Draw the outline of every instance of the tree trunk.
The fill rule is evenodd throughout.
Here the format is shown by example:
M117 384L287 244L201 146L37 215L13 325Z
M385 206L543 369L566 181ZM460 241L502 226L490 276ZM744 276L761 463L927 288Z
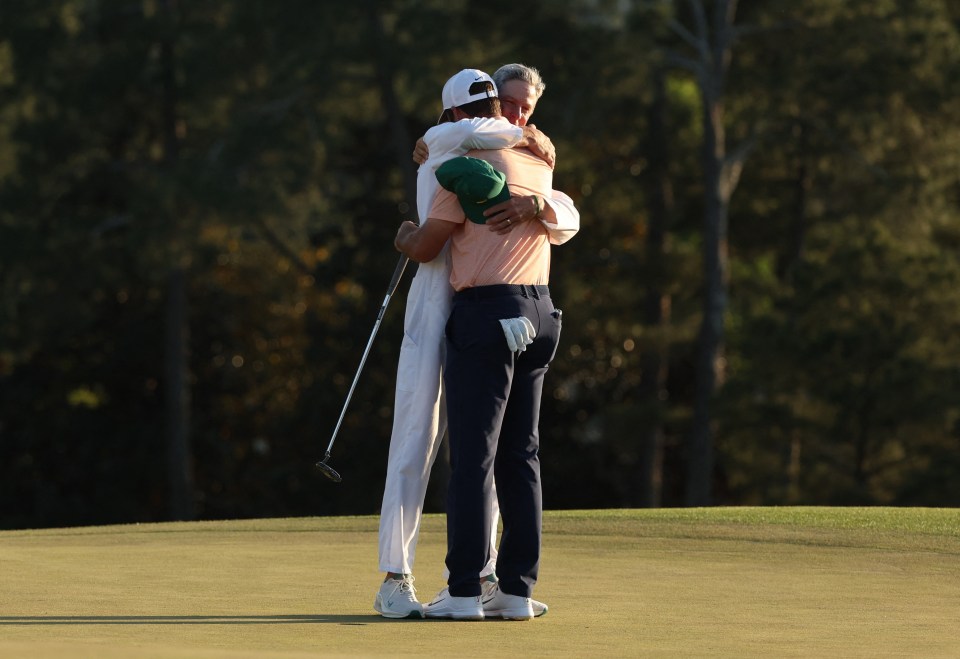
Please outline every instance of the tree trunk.
M194 501L189 426L190 396L188 356L189 326L187 320L186 285L186 275L183 267L172 267L167 279L167 301L165 315L165 382L168 502L168 513L171 520L190 520L194 518Z
M649 116L648 158L651 163L650 174L650 216L647 232L646 253L650 278L643 309L644 324L657 339L652 345L644 346L640 361L641 373L638 395L641 408L650 411L651 421L640 430L640 452L638 490L635 503L641 507L652 508L661 506L662 495L664 435L661 412L663 405L661 393L665 391L668 372L668 350L663 329L669 321L670 297L663 292L665 251L667 243L667 229L673 209L673 194L669 171L669 153L666 137L667 96L664 70L659 70L654 77L655 93Z
M706 195L703 244L704 289L702 306L703 314L698 340L695 374L696 379L693 421L687 476L686 503L691 506L710 505L714 462L711 404L717 387L723 380L722 359L723 350L724 316L727 305L727 244L726 219L727 207L720 190L722 165L724 150L723 144L722 107L719 101L705 99L703 163Z
M803 122L798 120L794 127L794 136L797 141L798 149L795 185L795 204L791 229L788 233L789 242L782 255L778 270L781 278L792 284L795 270L802 260L804 252L809 202L809 193L813 183L810 168L807 164L807 130ZM790 439L786 459L787 503L793 505L800 503L801 495L801 460L803 445L803 436L799 429L793 428L790 432ZM790 318L790 328L796 328L796 310Z
M705 195L703 249L704 283L702 324L699 332L695 370L695 397L687 468L686 505L703 506L712 504L714 460L714 446L711 405L717 389L724 381L723 339L728 290L728 264L727 229L729 200L738 178L740 162L728 163L725 141L723 94L731 53L736 0L715 0L713 27L709 27L703 3L691 0L701 46L698 82L702 98L703 137L702 160Z
M789 282L792 277L793 270L803 257L804 247L807 228L807 219L809 203L809 192L813 185L812 174L808 165L806 156L808 128L799 119L793 127L793 133L797 146L797 157L795 187L795 202L790 229L787 234L788 242L780 256L778 267L778 275Z
M167 278L167 298L164 318L165 332L165 346L164 361L168 515L172 520L191 520L195 516L190 441L190 404L189 363L188 359L189 329L187 313L186 272L181 260L180 220L177 214L176 185L173 185L174 196L169 205L173 215L169 220L172 237L172 263ZM161 42L162 114L164 141L164 166L168 176L174 177L179 156L179 139L177 133L177 95L174 52L176 0L163 0L164 26Z

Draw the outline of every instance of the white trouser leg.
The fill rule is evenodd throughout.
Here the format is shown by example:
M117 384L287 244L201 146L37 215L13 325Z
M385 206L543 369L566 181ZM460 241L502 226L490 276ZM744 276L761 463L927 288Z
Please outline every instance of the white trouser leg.
M404 335L399 358L393 423L379 531L379 567L382 572L412 573L424 499L430 471L439 447L439 439L445 430L447 416L441 404L441 371L445 324L449 314L452 293L445 250L430 263L420 264L408 293L404 325Z

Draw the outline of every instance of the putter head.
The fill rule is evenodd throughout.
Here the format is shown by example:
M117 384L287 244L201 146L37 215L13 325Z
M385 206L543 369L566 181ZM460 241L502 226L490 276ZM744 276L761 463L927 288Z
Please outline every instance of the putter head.
M324 459L316 463L316 465L326 477L336 483L342 482L342 478L339 473L326 463L330 456L328 452Z

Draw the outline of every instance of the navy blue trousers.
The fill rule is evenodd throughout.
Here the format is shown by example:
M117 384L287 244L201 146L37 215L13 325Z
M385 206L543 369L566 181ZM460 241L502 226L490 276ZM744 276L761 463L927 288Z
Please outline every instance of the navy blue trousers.
M444 373L450 446L451 474L448 490L447 515L449 590L452 596L476 596L480 594L479 574L489 559L489 540L492 522L485 513L495 477L503 527L496 566L501 589L508 594L530 597L538 574L541 544L542 514L538 424L544 377L557 349L561 327L560 312L556 310L545 286L481 286L456 293L446 329L446 360ZM510 352L499 320L527 316L537 332L533 343L522 353Z

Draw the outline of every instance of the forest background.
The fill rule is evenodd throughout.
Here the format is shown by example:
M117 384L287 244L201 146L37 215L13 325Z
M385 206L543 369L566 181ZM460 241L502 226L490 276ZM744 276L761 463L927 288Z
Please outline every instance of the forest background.
M946 0L610 0L359 0L350 3L309 0L5 0L0 6L0 529L190 519L377 513L382 495L408 270L386 315L337 439L332 462L345 479L334 486L313 466L326 448L398 258L391 242L401 219L414 219L412 144L439 116L441 85L456 70L523 62L539 68L548 86L532 120L558 147L554 186L572 196L581 212L581 234L554 251L550 287L565 316L560 350L547 378L541 425L545 507L554 509L718 505L960 505L960 5ZM442 453L428 491L427 511L442 511L447 473Z

